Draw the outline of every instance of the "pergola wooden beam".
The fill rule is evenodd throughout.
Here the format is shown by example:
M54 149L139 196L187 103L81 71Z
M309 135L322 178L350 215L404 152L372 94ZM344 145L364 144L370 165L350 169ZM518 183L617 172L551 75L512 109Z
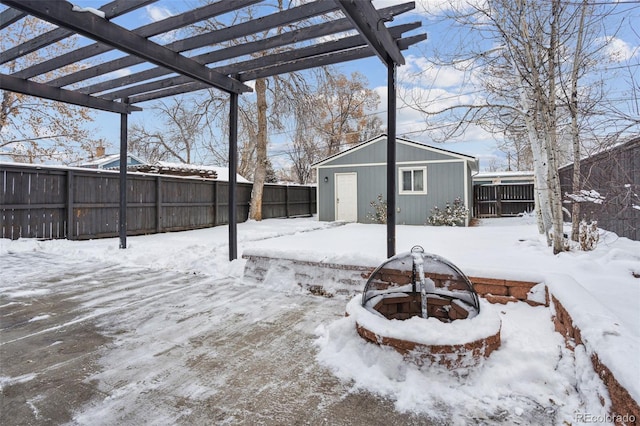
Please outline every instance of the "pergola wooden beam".
M262 0L237 0L233 2L227 1L221 1L178 15L137 28L132 32L142 37L147 38L162 34L203 20L234 11L254 4ZM84 80L99 76L131 66L144 63L144 59L134 56L126 56L62 76L47 82L47 84L62 87ZM102 53L114 50L114 47L98 43L93 50L88 45L87 54L95 55L96 50ZM163 47L174 50L171 43Z
M74 32L62 27L59 27L40 35L21 44L0 53L0 65L52 44L74 34ZM157 0L117 0L103 6L99 9L105 13L105 18L110 19L124 14L154 2Z
M141 108L122 103L104 99L54 87L28 80L19 79L15 77L3 74L0 74L0 89L6 90L42 98L105 111L123 114L128 114L134 111L141 111Z
M219 74L176 52L161 46L91 13L72 12L72 4L62 0L49 0L45 2L34 0L2 0L8 6L22 10L30 14L59 26L65 27L77 33L98 41L115 47L122 51L139 57L147 61L215 87L226 92L242 93L252 91L251 88L229 77Z
M212 32L172 42L163 46L176 52L183 52L225 42L239 37L243 37L276 27L299 21L305 18L319 15L338 9L332 2L319 2L306 4L260 18L254 21L246 22ZM47 83L61 87L111 72L146 62L136 56L126 56L99 65L64 76ZM220 2L230 8L232 5L247 6L249 2L254 4L257 0L242 0L238 2Z
M366 47L361 47L355 49L329 54L323 56L303 59L294 62L286 63L259 70L250 71L240 75L239 78L242 81L249 81L256 78L267 77L284 73L307 69L311 66L323 66L367 58L376 54ZM166 84L168 88L150 92L130 97L130 103L136 104L175 95L182 94L204 89L207 87L200 83L192 82L173 87ZM426 35L422 34L401 39L398 43L401 50L406 50L412 45L426 39ZM221 69L231 70L232 65Z
M323 66L370 57L374 55L367 46L362 46L351 49L329 52L323 55L299 59L285 63L277 63L268 67L252 70L244 73L240 73L239 77L241 81L249 81L265 77L297 71L309 68L310 64L314 64L314 66ZM399 40L399 50L406 50L412 45L426 39L426 35L418 35Z
M308 27L298 29L264 39L237 45L198 55L191 58L203 64L211 64L217 62L252 54L263 51L327 36L341 32L348 31L351 27L351 23L346 17L334 21L321 23ZM170 74L171 72L165 69L158 67L77 89L80 93L91 94L104 92ZM414 5L406 3L382 9L378 11L383 18L391 18L412 9ZM137 94L132 92L128 95Z
M246 5L255 3L260 0L241 0L243 1L225 2L220 2L189 11L182 14L170 17L166 19L148 24L134 30L135 33L146 38L161 34L206 18L238 9ZM17 77L26 79L49 72L56 69L114 50L113 46L108 45L101 43L95 43L74 50L70 52L43 62L34 65L12 74ZM158 0L147 0L146 3L154 2Z
M385 26L383 21L370 1L356 0L335 0L347 17L352 22L366 42L370 45L385 64L394 64L403 65L405 61L403 56L395 41Z
M1 30L27 16L27 14L21 11L14 9L10 8L5 10L0 13L0 30Z
M276 75L307 68L314 59L333 53L341 51L349 51L360 46L366 46L366 42L358 35L353 36L280 53L267 55L262 57L215 68L213 69L223 74L239 74L242 81L249 81L255 79L256 75L265 76ZM150 82L101 95L106 99L119 99L123 97L132 97L139 94L164 89L168 87L186 84L192 82L185 76L176 76L169 78ZM399 38L402 33L420 27L420 22L400 25L391 29L393 36ZM304 68L297 68L296 61L304 64ZM277 71L268 68L278 65ZM149 78L149 73L144 75Z

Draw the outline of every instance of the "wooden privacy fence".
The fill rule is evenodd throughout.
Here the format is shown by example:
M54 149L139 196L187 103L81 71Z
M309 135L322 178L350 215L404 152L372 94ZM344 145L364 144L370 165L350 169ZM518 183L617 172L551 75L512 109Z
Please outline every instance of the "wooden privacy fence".
M602 198L601 202L596 203L587 201L580 202L581 206L580 218L588 221L597 220L598 227L615 233L619 236L640 241L640 136L607 150L581 160L581 188L588 191L594 190L598 192ZM565 197L565 205L570 212L570 204L577 201L566 195L573 193L573 163L559 169L559 174L562 191ZM564 220L571 220L568 216Z
M474 217L490 217L515 216L524 212L530 212L534 210L535 205L533 184L499 184L497 185L478 185L474 186Z
M0 238L85 239L118 236L119 206L119 172L11 164L0 165ZM127 235L133 235L188 230L228 224L229 183L221 181L130 173L127 177ZM270 218L312 215L316 210L316 188L308 186L264 185L262 210L263 218ZM237 221L242 222L248 218L250 196L252 188L252 183L237 183Z

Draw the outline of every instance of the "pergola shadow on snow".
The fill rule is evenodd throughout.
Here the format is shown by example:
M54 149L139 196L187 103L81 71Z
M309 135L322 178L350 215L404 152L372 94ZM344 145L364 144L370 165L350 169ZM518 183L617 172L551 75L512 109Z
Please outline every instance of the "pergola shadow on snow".
M396 68L405 63L401 51L427 38L425 34L402 36L422 26L420 22L390 25L394 18L415 8L414 1L376 10L369 0L318 0L161 45L149 38L164 35L202 21L251 7L269 0L222 0L133 29L127 29L110 21L161 0L115 0L97 9L79 7L63 0L0 0L7 8L0 13L0 31L30 15L51 23L55 28L21 44L0 52L0 64L11 62L75 34L94 41L80 47L8 74L0 73L0 89L120 114L120 189L119 230L120 248L126 248L126 190L127 132L128 114L143 110L136 104L210 88L218 89L230 94L229 130L229 260L237 259L236 177L237 165L238 100L240 94L253 90L243 82L290 72L355 60L377 55L388 70L387 223L387 250L389 258L395 254L395 212ZM95 65L69 73L61 72L68 65L80 63L92 57ZM146 69L122 77L113 72L146 63ZM219 45L256 34L269 34L249 42L229 43L226 48ZM117 50L122 54L115 59L100 59L98 55ZM46 73L58 71L56 78L47 80ZM293 24L295 29L283 31L283 27Z

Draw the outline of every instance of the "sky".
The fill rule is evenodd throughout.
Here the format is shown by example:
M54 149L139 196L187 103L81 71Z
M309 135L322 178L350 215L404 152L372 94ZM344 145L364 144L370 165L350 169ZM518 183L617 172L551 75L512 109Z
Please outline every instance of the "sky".
M404 96L408 87L414 88L422 100L421 105L431 110L454 103L459 99L468 100L473 98L474 88L462 86L463 75L458 71L445 67L437 67L430 64L435 52L455 48L455 40L459 35L449 21L435 19L424 11L443 12L452 4L463 5L465 1L419 0L415 10L401 16L394 23L421 21L423 26L412 34L427 32L428 39L404 51L406 64L398 68L398 87L397 132L398 136L433 144L433 135L424 132L424 117L410 106ZM603 36L612 38L608 54L612 61L606 65L610 70L605 73L611 91L619 91L620 100L628 100L628 93L622 92L619 83L632 78L640 81L640 35L631 23L640 19L640 3L633 1L610 2L610 9L616 11L609 19L607 28L603 30ZM447 149L480 158L481 170L498 163L504 166L504 154L497 149L496 142L500 140L500 136L490 134L477 127L471 126L462 136L447 142ZM377 57L365 59L338 65L337 69L345 75L357 71L365 75L371 88L379 94L381 102L378 109L369 113L379 115L386 127L387 84L387 69ZM179 13L185 5L194 6L196 2L165 1L150 5L131 13L126 19L118 18L113 21L130 29ZM103 138L111 144L111 151L116 151L119 139L120 117L116 114L95 112L95 122L86 124L97 138ZM286 165L284 152L288 143L287 133L272 131L270 139L270 151L276 166ZM130 115L130 124L143 123L148 124L158 120L149 111ZM96 7L104 2L93 0L77 0L76 5ZM375 7L384 7L398 3L398 0L374 0ZM172 38L181 38L181 34L172 33L155 39L161 43L167 42ZM630 69L631 75L622 67L628 63L635 65ZM117 72L122 75L136 70L126 69ZM151 103L139 105L148 110Z
M417 244L455 264L466 275L543 283L570 314L586 345L570 350L552 324L553 308L514 303L493 306L481 298L481 316L448 324L432 324L437 320L382 321L374 330L383 335L442 344L500 322L501 347L476 366L448 370L438 365L417 366L391 349L365 341L355 331L356 320L374 328L372 313L359 306L364 285L345 280L339 269L313 266L317 263L376 267L386 260L385 225L320 222L315 217L242 222L238 226L239 253L271 258L270 264L253 264L254 271L262 267L262 282L247 272L248 259L228 260L227 227L129 237L126 250L119 250L117 237L84 241L21 239L0 239L0 262L4 271L0 283L0 310L11 322L0 343L8 351L22 347L21 355L0 370L0 388L5 396L17 395L12 411L48 418L63 382L65 403L72 424L205 424L213 419L222 424L291 424L303 422L344 424L367 415L363 410L380 408L392 420L385 424L403 424L402 413L417 416L415 424L593 425L586 415L606 417L612 400L589 360L595 352L635 400L640 402L640 316L636 302L640 296L640 243L600 230L600 242L593 252L573 250L554 255L537 229L534 216L481 220L478 227L397 226L397 252L404 253ZM317 284L334 297L311 296L305 288ZM61 356L67 354L72 374L60 379ZM77 330L93 330L92 338L77 344ZM102 338L108 340L87 353L83 351ZM92 359L88 368L75 368L80 361ZM73 398L79 388L83 398Z

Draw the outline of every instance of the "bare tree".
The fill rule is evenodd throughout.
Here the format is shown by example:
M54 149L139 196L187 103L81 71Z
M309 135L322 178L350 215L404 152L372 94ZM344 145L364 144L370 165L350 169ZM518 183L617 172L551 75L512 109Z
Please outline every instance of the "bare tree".
M268 162L268 146L270 129L280 129L285 115L291 111L292 101L298 93L303 93L307 91L307 82L301 73L291 73L287 75L260 79L255 81L254 94L241 97L239 118L240 160L239 170L253 166L251 172L247 173L253 181L253 186L250 207L249 218L256 220L261 220L262 216L261 210L263 187L267 173ZM285 6L284 0L278 0L277 2L248 8L230 18L231 22L220 22L215 19L210 19L194 27L194 31L209 31L227 27L231 24L243 22L257 11L256 7L263 7L272 8L276 11L281 11L289 7L293 7L294 3L289 3ZM249 43L274 35L266 32L253 34L240 39L233 40L228 43ZM290 27L279 27L275 32L280 33ZM222 147L228 143L223 139L217 142ZM225 109L227 105L218 105ZM215 116L215 111L210 113Z
M579 21L576 32L576 46L574 51L572 68L570 74L570 93L568 97L567 95L569 111L571 119L570 126L573 148L573 192L576 193L581 190L580 169L581 153L579 121L578 82L581 70L580 62L583 58L584 52L583 52L585 24L585 19L587 14L588 4L588 0L583 0L582 6L579 13ZM580 212L580 203L572 203L572 225L571 240L578 241L579 234Z
M287 152L288 157L292 164L291 169L292 174L296 182L301 184L310 183L312 176L312 172L311 165L325 156L325 152L321 136L315 130L313 125L316 111L312 103L303 101L296 107L294 123L295 127L293 139L290 147Z
M162 122L162 127L151 129L148 125L134 124L130 129L130 150L144 157L150 162L171 160L190 165L195 159L198 149L202 147L202 138L205 134L205 127L204 112L197 103L186 97L179 97L167 102L161 101L151 109Z
M3 90L0 93L0 148L3 153L11 155L15 161L32 163L38 160L49 159L68 164L75 162L94 152L95 147L102 143L92 137L87 125L93 118L89 109L37 98ZM26 17L6 28L0 37L0 47L3 51L23 43L50 30L52 26L32 17ZM76 45L77 38L68 38L2 65L3 72L11 74L66 51ZM80 65L74 64L38 77L45 81L79 69Z
M325 155L332 155L340 151L340 147L346 145L352 145L362 140L367 133L371 133L373 129L380 129L382 123L378 117L368 114L377 107L380 101L378 94L372 90L368 88L368 82L365 76L358 72L353 72L349 78L343 74L334 75L329 68L324 76L324 80L321 84L312 102L316 109L317 115L314 121L316 131L323 135L326 141L326 148Z
M296 95L292 109L293 134L287 154L292 163L292 172L299 183L309 183L312 176L311 165L323 158L336 153L345 147L382 133L382 121L372 112L379 103L379 96L367 87L368 83L365 77L357 73L352 74L350 78L341 74L334 68L324 68L314 75L315 89Z
M576 102L576 98L560 96L565 81L576 85L594 57L587 54L577 36L602 23L603 18L580 3L571 3L555 0L544 2L490 0L477 6L451 12L447 17L467 31L463 33L464 41L448 58L440 57L438 65L446 65L465 74L467 83L473 83L474 89L481 88L481 95L469 96L474 102L464 102L442 108L423 103L419 109L430 117L437 117L437 126L446 129L445 136L449 137L461 134L472 123L507 137L513 141L521 141L524 136L530 148L535 175L536 201L540 231L545 234L555 254L564 250L562 211L562 195L559 182L558 167L565 157L564 147L571 139L572 131L569 108L562 109L563 101ZM575 109L578 116L583 113L583 109ZM586 15L592 18L588 21L583 19ZM406 103L415 103L415 98Z

